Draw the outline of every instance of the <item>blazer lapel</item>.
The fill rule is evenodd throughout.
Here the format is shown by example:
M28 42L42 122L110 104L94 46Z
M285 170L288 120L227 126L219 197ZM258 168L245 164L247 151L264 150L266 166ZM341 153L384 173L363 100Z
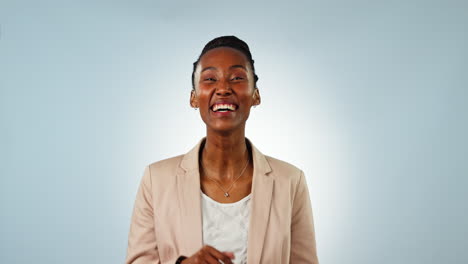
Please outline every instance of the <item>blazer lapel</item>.
M181 220L181 227L184 243L182 254L192 254L199 250L203 246L202 229L201 199L200 196L200 178L198 164L198 153L201 141L185 155L181 162L180 167L177 173L177 187Z
M247 263L260 263L260 260L263 248L265 236L270 215L270 211L273 191L274 181L273 177L268 175L271 169L264 155L262 154L250 143L252 149L254 165L252 189L252 196L250 212L247 257Z

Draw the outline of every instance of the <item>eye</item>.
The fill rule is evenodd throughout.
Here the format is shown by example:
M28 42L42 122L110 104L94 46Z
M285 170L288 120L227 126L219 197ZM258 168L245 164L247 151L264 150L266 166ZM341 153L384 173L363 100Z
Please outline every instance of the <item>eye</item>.
M238 76L234 77L230 80L242 80L245 78Z
M203 80L205 81L216 81L216 79L211 77L208 77Z

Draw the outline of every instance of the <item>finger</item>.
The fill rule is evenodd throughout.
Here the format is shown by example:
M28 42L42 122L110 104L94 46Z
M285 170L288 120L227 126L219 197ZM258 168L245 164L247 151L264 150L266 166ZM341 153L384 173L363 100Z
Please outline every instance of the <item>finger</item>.
M231 259L235 259L235 257L234 252L230 252L224 251L226 252L222 252L223 254L227 256Z
M214 264L219 264L219 263L218 259L211 254L211 252L207 252L207 253L204 257L203 263Z
M214 248L211 248L209 252L210 252L210 254L218 260L216 261L220 260L225 264L232 264L231 258L230 256L225 254ZM233 255L232 252L231 255Z
M233 263L231 259L232 259L231 256L229 256L225 254L223 254L222 258L219 258L219 262L220 261L224 264L231 264ZM232 253L231 255L233 255Z
M219 264L219 258L221 261L223 256L224 256L220 251L213 247L208 245L205 245L202 249L201 251L205 254L203 254L203 259L206 263L213 264ZM225 264L233 264L230 262L225 262Z
M232 259L234 259L234 254L235 253L226 251L227 252L222 252L215 248L211 246L207 245L204 246L204 251L207 252L212 255L215 259L220 260L225 264L232 264L231 258Z

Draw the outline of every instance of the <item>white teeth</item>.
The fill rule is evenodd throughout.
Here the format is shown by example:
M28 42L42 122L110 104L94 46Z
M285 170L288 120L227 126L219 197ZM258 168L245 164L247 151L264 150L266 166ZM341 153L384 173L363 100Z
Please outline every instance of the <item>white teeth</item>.
M218 111L218 109L223 109L221 110L219 110L224 112L223 110L228 111L226 110L234 111L235 109L235 105L231 104L216 104L212 107L213 109L213 111Z

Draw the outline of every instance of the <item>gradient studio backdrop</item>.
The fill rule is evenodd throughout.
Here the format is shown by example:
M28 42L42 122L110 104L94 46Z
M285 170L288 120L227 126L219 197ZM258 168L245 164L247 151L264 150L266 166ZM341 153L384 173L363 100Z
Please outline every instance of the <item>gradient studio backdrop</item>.
M134 199L145 166L154 161L187 152L206 133L198 113L188 105L192 64L206 42L219 35L234 34L245 40L251 47L259 77L262 105L252 110L246 134L263 153L291 162L305 171L313 204L319 257L322 264L468 263L468 179L467 144L468 126L468 1L308 1L292 3L203 1L160 3L156 1L10 1L0 0L0 164L1 182L0 263L123 263Z

